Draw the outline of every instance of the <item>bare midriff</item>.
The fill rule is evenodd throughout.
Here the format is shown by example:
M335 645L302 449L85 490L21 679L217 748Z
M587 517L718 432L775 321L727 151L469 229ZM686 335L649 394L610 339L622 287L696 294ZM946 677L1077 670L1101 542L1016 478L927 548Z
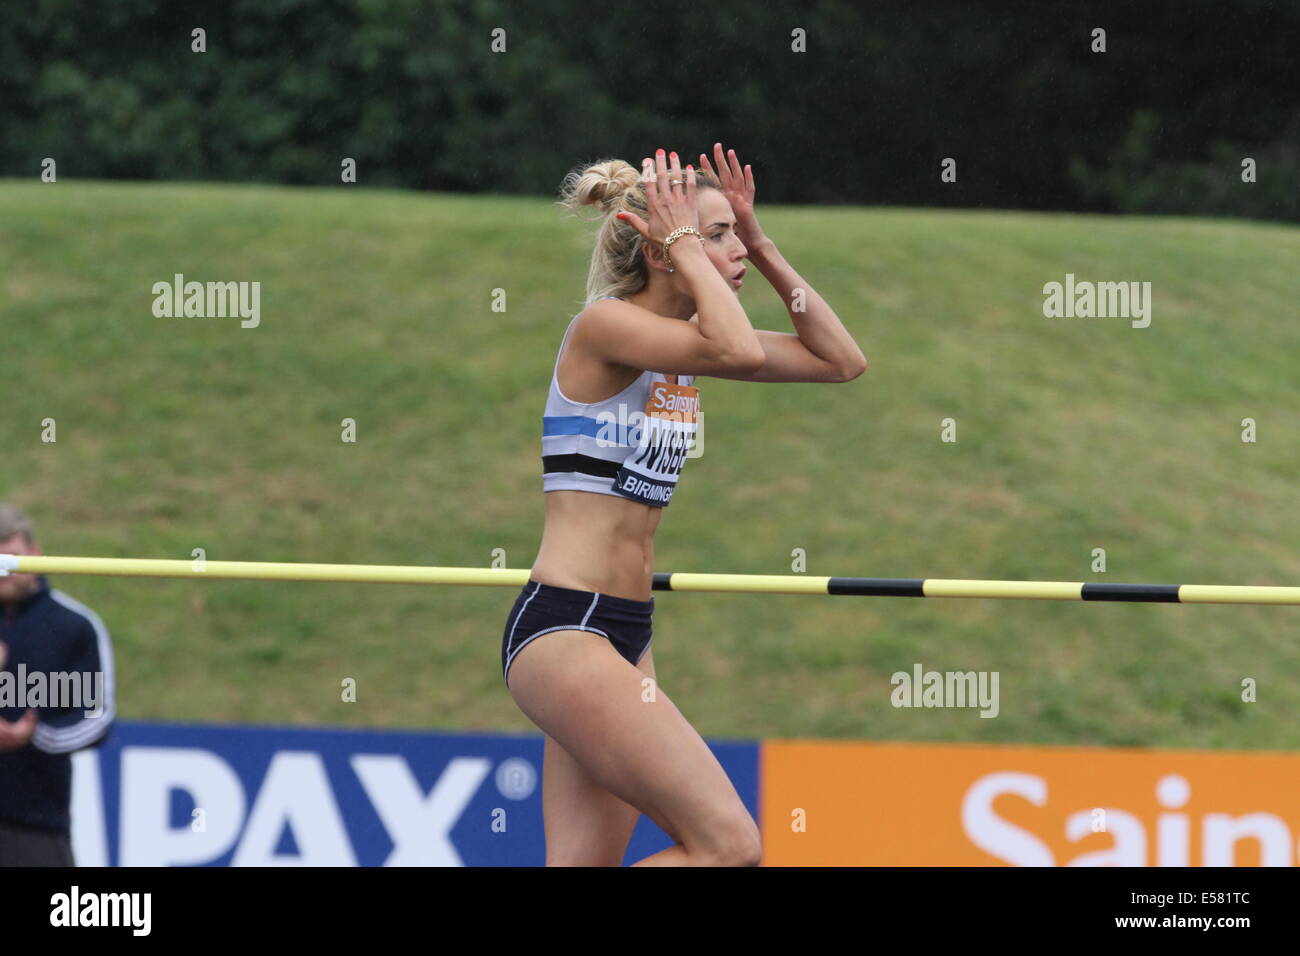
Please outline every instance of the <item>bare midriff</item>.
M571 490L544 492L545 522L541 545L531 571L532 579L548 585L596 592L639 601L650 600L653 580L653 540L663 509L616 496Z

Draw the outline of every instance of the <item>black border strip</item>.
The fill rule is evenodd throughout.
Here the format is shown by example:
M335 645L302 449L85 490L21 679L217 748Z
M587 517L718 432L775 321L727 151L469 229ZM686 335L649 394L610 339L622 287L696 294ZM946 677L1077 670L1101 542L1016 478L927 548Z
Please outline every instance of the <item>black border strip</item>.
M597 477L608 478L616 477L623 463L615 461L608 461L576 453L542 456L543 475L576 472Z
M1162 603L1181 603L1179 597L1179 585L1115 584L1084 583L1082 587L1081 599L1087 601L1151 602Z
M849 577L831 577L828 582L827 594L876 596L925 597L923 589L924 579L863 578Z

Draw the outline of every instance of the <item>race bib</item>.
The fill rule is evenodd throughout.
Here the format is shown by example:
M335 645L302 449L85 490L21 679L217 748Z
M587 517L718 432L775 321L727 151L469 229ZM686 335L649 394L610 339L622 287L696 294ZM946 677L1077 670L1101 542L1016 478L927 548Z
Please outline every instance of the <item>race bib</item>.
M641 427L639 444L625 460L614 481L614 490L621 495L646 504L663 507L669 503L685 460L696 446L701 421L699 391L697 387L664 382L652 382Z

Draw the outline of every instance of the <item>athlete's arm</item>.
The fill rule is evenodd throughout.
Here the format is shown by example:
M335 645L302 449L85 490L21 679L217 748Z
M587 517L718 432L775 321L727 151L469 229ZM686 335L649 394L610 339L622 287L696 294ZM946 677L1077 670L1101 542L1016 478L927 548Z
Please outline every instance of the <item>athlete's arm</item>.
M861 375L867 369L867 359L831 307L788 263L771 240L764 237L755 248L750 248L748 257L780 295L797 333L760 332L759 337L766 356L766 363L745 380L763 382L847 382Z
M772 241L764 233L754 212L755 187L752 166L742 167L734 150L724 151L720 143L714 143L716 170L706 154L700 154L700 166L717 176L736 217L736 232L748 250L748 260L756 266L780 296L791 318L797 333L757 332L765 357L765 363L751 374L740 376L721 376L761 382L847 382L866 371L867 360L832 309L786 261Z
M762 330L754 330L767 356L764 365L756 371L749 371L736 374L712 373L712 377L761 382L801 382L838 383L850 381L862 372L846 376L841 370L819 358L806 348L797 334ZM699 316L693 316L690 322L696 323Z
M658 315L637 305L614 298L591 303L573 328L573 342L589 354L611 363L667 374L743 378L755 372L764 361L763 352L743 342L739 345L727 338L712 338L702 333L697 317L688 322ZM734 302L735 296L706 258L704 263ZM741 310L740 315L752 343L756 334ZM680 270L679 259L685 260L687 256L674 257L674 262Z
M861 371L849 374L813 354L802 342L798 334L763 330L755 330L766 356L764 364L756 370L737 373L703 373L713 377L756 382L797 382L840 383L849 381L861 374Z

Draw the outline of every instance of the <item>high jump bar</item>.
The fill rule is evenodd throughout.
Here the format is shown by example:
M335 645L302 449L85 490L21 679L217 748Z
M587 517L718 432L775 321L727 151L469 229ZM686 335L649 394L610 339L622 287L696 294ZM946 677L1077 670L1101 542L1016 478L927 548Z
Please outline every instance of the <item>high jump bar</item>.
M841 577L822 576L669 572L653 574L653 591L853 595L902 597L983 598L1203 604L1300 605L1300 587L1282 586L1129 584L1039 581ZM288 563L203 560L170 560L20 555L0 554L0 574L18 573L177 578L423 584L523 587L531 578L529 569Z

